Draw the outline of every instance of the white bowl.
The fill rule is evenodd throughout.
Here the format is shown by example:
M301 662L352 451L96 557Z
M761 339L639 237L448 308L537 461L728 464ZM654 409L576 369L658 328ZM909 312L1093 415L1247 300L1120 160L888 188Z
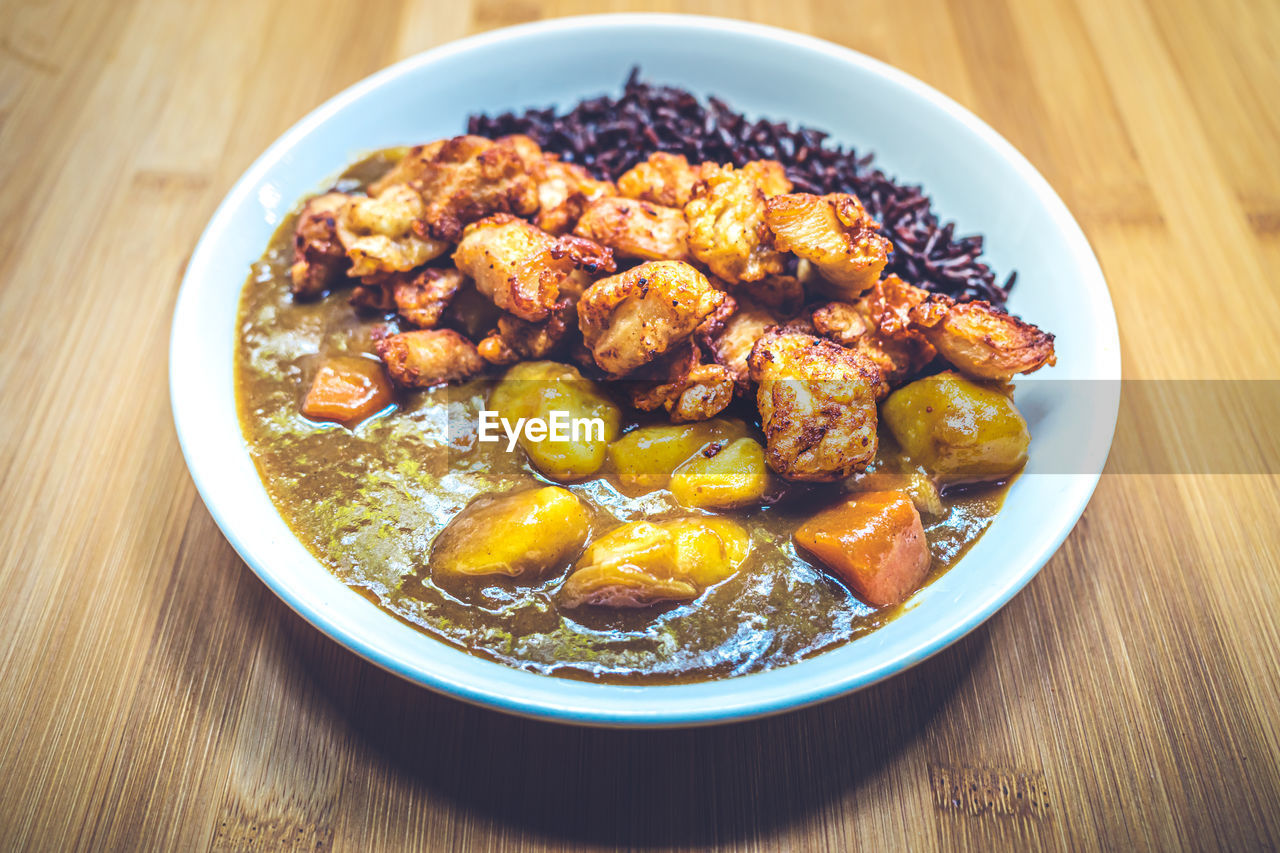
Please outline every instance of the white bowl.
M188 266L175 311L170 358L172 405L179 438L195 484L217 523L246 563L301 616L347 648L398 675L461 699L528 716L611 726L691 725L747 718L799 707L853 691L894 674L945 648L988 618L1036 574L1070 532L1093 492L1114 430L1118 394L1090 392L1091 435L1082 435L1078 410L1060 390L1079 383L1044 382L1040 379L1120 379L1117 327L1103 276L1079 227L1049 185L1009 143L950 99L898 70L827 42L772 28L710 18L661 15L606 15L554 20L482 34L412 57L358 83L318 108L278 139L242 176L215 212ZM1019 383L1019 401L1033 433L1030 470L1014 483L994 524L960 563L917 595L903 615L870 635L798 664L748 676L677 686L597 685L527 673L457 651L395 620L337 580L295 538L274 508L257 475L238 426L232 377L238 301L251 262L258 259L276 226L297 201L369 150L463 133L468 113L558 104L618 89L634 63L648 79L722 97L745 112L828 130L835 140L875 154L886 172L923 185L943 216L987 237L987 258L996 270L1020 272L1010 309L1058 334L1059 365ZM1066 473L1053 460L1091 441L1090 461Z

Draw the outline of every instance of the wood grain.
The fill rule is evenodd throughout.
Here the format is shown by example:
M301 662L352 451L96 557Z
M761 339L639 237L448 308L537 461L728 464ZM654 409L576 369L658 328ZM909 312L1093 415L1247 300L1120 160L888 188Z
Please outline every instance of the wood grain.
M995 618L951 649L902 676L854 696L784 717L708 730L638 733L590 731L507 718L411 688L347 653L301 622L240 563L193 492L168 417L166 342L173 301L189 251L219 198L259 151L320 100L393 60L468 33L536 18L642 6L574 0L370 0L0 1L0 400L0 849L390 849L611 847L869 849L1274 849L1280 842L1280 632L1280 543L1274 424L1245 410L1214 423L1253 430L1267 474L1167 473L1136 463L1170 416L1148 397L1130 404L1112 466L1078 528L1035 581ZM973 108L1030 157L1079 217L1106 270L1119 316L1127 378L1276 379L1280 360L1280 97L1280 6L1269 0L915 0L671 2L644 8L737 16L813 32L895 64Z

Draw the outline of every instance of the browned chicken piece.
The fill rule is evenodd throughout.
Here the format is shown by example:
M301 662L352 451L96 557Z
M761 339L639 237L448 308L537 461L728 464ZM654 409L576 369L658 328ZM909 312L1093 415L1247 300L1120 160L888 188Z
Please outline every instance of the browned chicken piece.
M911 309L910 318L942 357L963 373L976 378L1007 382L1016 374L1033 372L1044 366L1056 364L1053 335L996 308L986 301L958 303L944 296L931 296L927 301Z
M525 216L535 213L538 208L537 185L529 170L532 163L541 159L541 153L534 142L526 137L506 137L493 141L477 136L464 135L415 148L381 181L374 185L379 196L397 187L410 188L419 194L424 207L416 223L416 232L420 237L456 243L467 224L494 213L502 212Z
M789 191L790 185L780 165L773 161L754 161L738 169L728 166L708 169L683 211L689 227L688 244L690 253L714 274L728 282L754 281L783 272L783 255L774 248L771 232L765 223L766 201L772 194Z
M816 333L845 347L851 347L870 330L871 326L852 304L843 302L832 302L813 310L812 320Z
M739 283L734 288L734 292L761 306L771 309L781 316L792 316L801 309L805 301L805 292L803 282L795 275L770 275L757 281Z
M613 376L624 375L654 360L690 337L699 324L715 311L727 297L712 287L705 276L687 263L676 261L657 261L645 263L617 275L597 281L583 295L578 304L579 326L598 366Z
M351 305L361 311L376 313L386 313L394 311L396 307L393 290L388 279L382 279L374 277L366 277L361 284L355 286L349 299Z
M342 279L350 263L337 234L337 220L350 198L345 193L331 192L309 199L299 214L295 228L294 262L290 270L293 295L300 298L316 298Z
M555 238L533 225L508 214L497 214L468 225L453 257L456 267L474 279L478 290L505 311L531 322L545 321L561 295L577 296L588 286L591 274L614 271L615 267L610 251L581 238L567 236Z
M602 197L588 205L578 221L573 233L612 249L616 256L644 260L688 260L687 238L688 229L683 212L679 209L621 197Z
M738 308L738 301L726 292L724 299L716 309L699 323L694 332L694 340L707 346L712 338L720 334L729 320ZM711 281L712 286L721 291L716 281Z
M537 360L545 358L554 352L565 339L576 317L573 300L561 298L547 319L537 323L532 323L510 314L504 314L497 320L496 329L478 343L478 351L485 360L496 365L510 364L520 360Z
M695 186L703 177L704 165L692 166L684 155L661 152L654 152L645 161L634 166L618 178L618 192L623 196L669 207L683 208L692 197ZM709 164L709 168L715 168L714 164Z
M402 156L384 176L369 185L368 194L376 197L392 186L407 185L424 173L447 140L442 139L430 143L414 146L405 150Z
M837 193L820 196L804 193L774 196L767 203L766 222L774 237L774 243L779 250L792 252L812 263L837 295L853 299L876 282L887 263L892 244L878 232L879 226L866 212L859 200L851 194Z
M921 330L909 321L909 311L929 297L927 292L906 283L896 276L891 275L879 281L854 303L834 302L820 307L811 314L815 332L864 355L876 364L884 381L881 391L882 396L935 359L936 351Z
M777 316L769 310L742 299L738 304L738 310L727 319L722 330L708 341L708 346L716 362L725 367L740 390L745 390L750 382L748 359L757 340L764 335L766 329L779 323Z
M389 282L395 309L408 322L420 328L433 328L438 324L444 311L455 294L466 281L466 276L455 268L425 268L414 273L394 276Z
M492 301L477 290L473 281L468 278L450 301L442 318L442 325L456 329L466 337L473 340L481 339L494 327L498 319L505 314Z
M354 197L338 217L336 232L351 262L350 276L357 277L411 270L443 254L448 248L448 243L434 239L425 239L414 231L415 224L426 211L420 195L405 185L395 185L384 190L378 197Z
M727 368L718 364L702 364L700 349L693 341L688 341L686 345L653 365L655 378L628 383L628 390L634 407L643 411L651 411L661 408L666 410L675 424L706 420L715 416L732 402L735 389L734 381Z
M533 223L549 233L558 235L571 232L584 211L590 203L602 197L615 195L617 191L612 182L596 180L583 166L564 162L554 155L546 154L532 172L538 184L539 210Z
M874 459L877 448L877 390L882 383L876 366L867 358L824 339L785 329L770 329L756 342L749 360L751 378L759 384L757 400L766 439L766 459L773 470L786 479L804 481L837 481L865 468Z
M482 372L486 364L471 341L451 330L414 330L385 337L375 342L375 350L385 365L388 373L394 382L406 388L425 388L449 382L469 379Z

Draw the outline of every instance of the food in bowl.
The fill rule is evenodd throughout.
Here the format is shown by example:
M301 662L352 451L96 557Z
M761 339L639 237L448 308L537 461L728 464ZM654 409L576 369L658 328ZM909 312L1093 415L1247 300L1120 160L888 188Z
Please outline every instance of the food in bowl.
M242 427L267 490L284 519L324 565L383 608L440 640L506 664L547 674L620 683L697 681L778 667L847 642L890 620L917 589L958 560L999 510L1005 487L1027 460L1028 429L1012 400L1011 377L1054 363L1053 336L1001 310L1007 290L979 260L981 238L958 238L931 213L920 188L900 187L851 154L823 146L820 133L744 119L716 100L707 108L686 92L642 85L633 77L621 99L590 99L565 115L544 111L471 120L470 134L367 156L283 223L244 287L236 368Z

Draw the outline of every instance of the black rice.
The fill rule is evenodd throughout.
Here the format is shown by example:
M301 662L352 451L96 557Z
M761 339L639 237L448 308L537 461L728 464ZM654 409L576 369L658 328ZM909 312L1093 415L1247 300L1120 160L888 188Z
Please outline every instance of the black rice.
M782 162L797 191L817 193L850 192L858 196L895 247L888 270L916 285L963 300L984 299L1002 307L1017 277L1012 272L1002 286L996 285L994 272L980 260L984 244L982 235L955 236L955 223L941 223L920 185L900 184L873 166L873 155L827 144L826 132L762 119L752 122L715 96L704 103L686 90L640 82L638 69L633 69L619 98L603 96L586 99L562 114L552 108L469 117L468 132L492 138L513 133L525 134L566 161L584 165L598 175L614 179L655 151L679 153L696 163L708 160L740 166L753 159L774 159Z

